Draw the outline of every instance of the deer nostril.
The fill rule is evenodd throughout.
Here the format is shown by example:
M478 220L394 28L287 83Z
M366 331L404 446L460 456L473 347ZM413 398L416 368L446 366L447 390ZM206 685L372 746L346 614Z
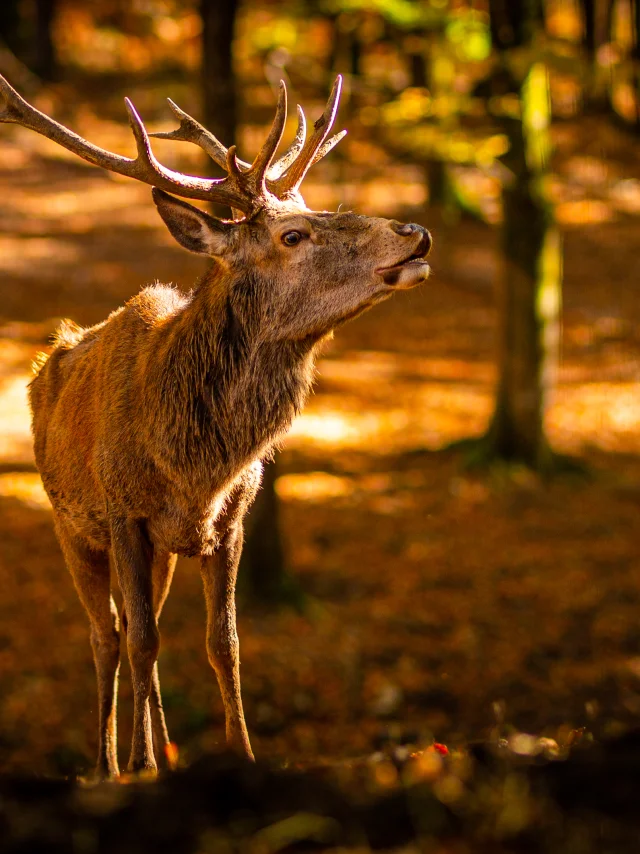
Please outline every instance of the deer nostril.
M419 227L411 223L407 224L400 224L395 222L391 224L392 229L399 235L404 236L411 236L414 232Z
M432 246L432 240L430 232L421 225L414 223L401 224L396 221L391 221L390 225L393 231L399 235L408 237L418 234L422 236L416 253L423 257L429 254Z

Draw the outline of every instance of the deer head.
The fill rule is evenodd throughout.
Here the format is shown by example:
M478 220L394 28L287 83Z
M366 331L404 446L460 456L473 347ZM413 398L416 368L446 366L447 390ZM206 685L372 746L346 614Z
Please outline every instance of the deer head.
M237 312L261 319L264 335L286 339L316 338L400 289L412 288L430 275L426 258L432 242L428 232L420 226L347 213L311 212L300 195L300 186L310 167L334 147L346 132L328 138L336 116L342 79L336 80L325 109L307 139L305 115L298 105L298 127L294 140L282 156L274 158L284 131L287 113L286 88L281 80L275 117L265 142L251 165L238 159L234 145L227 150L211 133L169 99L169 106L180 122L177 130L149 134L129 99L125 101L137 148L136 159L129 159L98 148L32 107L0 76L0 121L18 123L50 138L91 163L154 186L153 197L162 218L177 241L188 250L211 257L227 275L224 284ZM158 162L151 148L150 137L190 142L198 145L228 174L220 180L175 173ZM174 196L229 205L235 215L233 220L219 220ZM242 289L236 281L252 281ZM214 299L220 300L219 285Z
M332 328L391 295L394 290L413 287L428 277L429 269L425 259L431 244L429 233L419 226L347 213L316 213L301 206L292 211L262 210L250 219L235 223L222 222L155 188L152 195L160 213L174 237L186 249L213 257L227 274L223 279L228 297L239 316L257 316L264 336L279 339L313 339L323 336ZM214 298L221 298L217 289Z

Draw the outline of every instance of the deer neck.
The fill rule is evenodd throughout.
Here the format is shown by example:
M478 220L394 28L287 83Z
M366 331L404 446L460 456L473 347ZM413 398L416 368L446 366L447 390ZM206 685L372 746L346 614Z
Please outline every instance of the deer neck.
M265 334L262 316L248 304L230 298L231 288L220 271L215 269L196 288L193 295L164 332L164 346L159 354L161 395L158 403L163 411L155 423L162 424L180 465L190 462L200 466L205 462L224 470L230 476L257 456L265 456L275 441L286 431L306 400L312 380L316 341L275 341ZM233 283L235 295L255 292L256 284L248 277Z

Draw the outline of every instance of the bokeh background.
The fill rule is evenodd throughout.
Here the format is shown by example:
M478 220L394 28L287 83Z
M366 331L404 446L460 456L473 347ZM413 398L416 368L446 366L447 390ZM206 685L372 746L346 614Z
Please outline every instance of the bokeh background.
M316 391L278 455L250 521L239 618L245 709L256 754L306 762L362 755L388 739L456 744L525 730L564 742L582 725L598 736L621 733L640 717L640 386L638 377L640 301L640 3L636 0L282 0L92 0L3 0L0 9L0 71L32 102L98 145L128 155L134 150L121 98L131 96L150 131L174 127L164 98L169 97L252 159L271 120L280 77L312 121L319 114L337 72L346 78L338 125L350 134L305 180L305 199L312 209L344 209L422 223L434 233L433 276L421 289L399 295L338 331L320 359ZM2 124L0 141L0 769L70 774L86 771L95 760L97 713L88 627L54 537L50 508L33 463L26 396L31 361L63 316L85 325L100 321L144 285L160 279L188 289L202 270L202 261L176 247L157 216L148 188L91 167L30 131ZM223 709L204 648L204 607L197 563L181 559L163 617L160 667L170 732L185 763L223 744ZM194 146L156 141L155 151L166 165L204 175L214 169ZM130 733L131 697L125 653L121 677L120 750L124 760Z

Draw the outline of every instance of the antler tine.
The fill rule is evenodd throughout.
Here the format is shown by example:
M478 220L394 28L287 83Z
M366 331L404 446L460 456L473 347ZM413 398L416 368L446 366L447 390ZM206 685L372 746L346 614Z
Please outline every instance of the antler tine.
M270 166L284 131L287 115L287 95L285 82L280 79L278 98L275 116L267 138L251 166L250 172L256 182L256 186L264 185L265 175Z
M173 192L179 195L187 195L186 191L194 181L198 192L201 188L204 195L194 195L189 197L218 202L248 213L253 211L255 204L248 196L237 180L237 172L229 172L229 178L219 179L211 179L197 178L174 172L168 169L158 162L152 151L147 131L132 102L126 97L125 102L137 148L138 156L132 163L132 169L128 174L145 182ZM227 164L229 161L229 152L227 152Z
M150 170L156 174L159 164L152 152L148 135L143 123L133 104L128 97L125 97L125 105L129 119L129 123L133 133L136 144L138 155L134 163L138 164L138 168L142 171Z
M335 135L325 142L324 142L315 155L311 164L312 166L329 153L347 134L347 130L343 130Z
M239 166L239 162L236 153L236 146L232 144L227 151L225 167L229 175L237 179L241 178L243 174Z
M171 98L167 98L170 109L179 120L180 124L178 128L169 132L158 132L148 133L148 137L163 139L189 142L200 146L209 157L222 168L226 168L227 149L215 136L196 120L180 108ZM239 160L240 165L244 168L249 169L251 165Z
M298 124L295 137L291 144L279 159L269 167L267 184L269 185L269 179L276 179L281 176L296 158L302 149L306 138L306 120L302 108L298 103L297 108Z
M297 158L291 165L287 172L273 182L274 188L273 192L280 198L287 194L297 190L311 165L319 159L318 155L333 125L337 111L342 84L342 76L338 74L323 114L314 124L314 133L306 142Z

